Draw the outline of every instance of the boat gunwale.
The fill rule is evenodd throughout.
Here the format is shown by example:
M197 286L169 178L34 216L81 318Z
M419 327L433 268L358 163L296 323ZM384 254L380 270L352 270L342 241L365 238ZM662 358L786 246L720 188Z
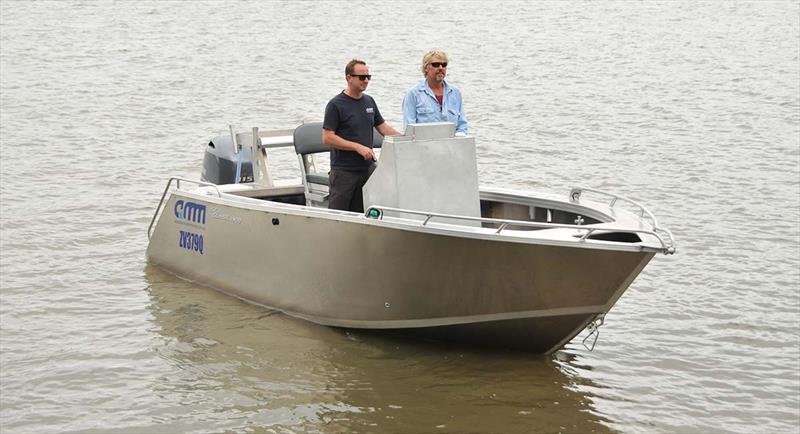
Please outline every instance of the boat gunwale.
M446 236L454 236L492 241L567 247L636 252L672 253L669 248L655 232L645 229L632 229L612 224L619 220L587 205L560 201L554 197L543 199L549 202L592 211L612 221L589 225L567 225L534 231L523 231L507 229L499 233L490 228L480 228L436 222L423 225L421 220L396 217L387 217L380 220L368 217L360 213L264 200L240 195L225 191L226 185L201 186L194 189L178 188L170 191L170 195L180 194L200 200L262 212L280 212L285 214L334 220L378 226L392 229ZM635 243L619 242L575 237L575 230L584 231L588 228L614 232L644 233L659 241L661 245L648 244L645 240ZM532 200L538 197L527 195L523 192L511 190L487 189L487 193L501 197ZM629 215L627 220L649 226L647 222L624 210L618 208L615 212ZM523 225L530 222L507 219L510 225L517 222ZM294 185L277 188L290 188ZM582 215L591 216L589 212Z

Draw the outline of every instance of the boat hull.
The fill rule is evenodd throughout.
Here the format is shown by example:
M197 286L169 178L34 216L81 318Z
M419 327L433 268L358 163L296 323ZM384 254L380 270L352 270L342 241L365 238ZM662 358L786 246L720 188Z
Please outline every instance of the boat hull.
M595 313L590 314L558 315L491 321L475 322L438 326L403 329L395 329L372 331L383 336L393 336L404 338L428 340L438 342L445 342L476 349L500 349L542 354L547 354L561 347L595 318Z
M339 327L369 329L399 329L403 332L483 346L495 346L549 354L570 340L598 314L607 312L653 256L653 252L589 248L483 238L455 232L421 230L419 226L398 227L350 214L311 212L304 207L270 207L269 202L248 206L220 198L176 191L171 196L155 227L147 253L149 260L179 276L319 324Z

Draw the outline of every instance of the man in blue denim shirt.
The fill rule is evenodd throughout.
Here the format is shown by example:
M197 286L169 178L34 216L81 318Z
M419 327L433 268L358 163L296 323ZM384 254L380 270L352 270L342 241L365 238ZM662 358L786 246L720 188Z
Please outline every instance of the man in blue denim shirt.
M448 58L445 52L434 49L424 55L422 61L422 73L426 78L407 91L403 103L404 129L408 124L417 123L442 122L455 122L457 135L467 135L467 120L463 109L461 92L456 87L444 81L448 64Z

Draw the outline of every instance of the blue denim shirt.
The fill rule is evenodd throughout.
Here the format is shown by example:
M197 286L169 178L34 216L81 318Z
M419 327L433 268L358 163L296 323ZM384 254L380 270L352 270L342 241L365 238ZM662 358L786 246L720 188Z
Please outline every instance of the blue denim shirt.
M467 120L463 109L461 93L456 87L444 82L443 101L441 108L428 82L424 79L415 86L408 90L403 100L403 116L404 130L409 124L416 123L445 122L453 122L456 126L456 132L467 134Z

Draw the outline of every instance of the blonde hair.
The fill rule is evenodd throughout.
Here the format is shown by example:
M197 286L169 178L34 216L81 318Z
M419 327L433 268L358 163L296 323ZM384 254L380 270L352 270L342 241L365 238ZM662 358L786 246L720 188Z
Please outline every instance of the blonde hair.
M427 66L431 63L431 59L435 57L441 58L444 62L448 62L448 58L447 54L440 50L436 49L432 49L423 55L422 61L421 70L424 77L426 74L426 70Z

